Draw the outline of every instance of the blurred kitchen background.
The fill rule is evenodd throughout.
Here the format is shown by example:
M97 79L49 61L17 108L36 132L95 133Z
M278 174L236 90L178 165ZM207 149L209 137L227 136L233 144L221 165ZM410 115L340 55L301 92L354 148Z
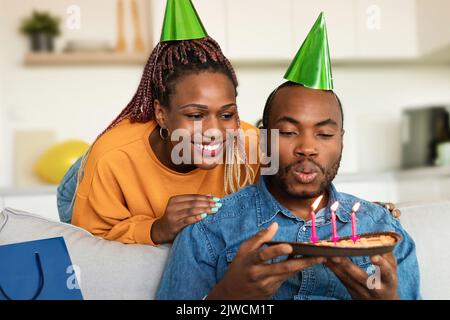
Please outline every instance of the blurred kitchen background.
M218 41L236 69L240 84L238 100L241 119L256 124L260 118L266 97L283 79L284 72L320 12L325 11L333 66L335 90L342 100L345 114L345 145L341 168L336 184L341 190L372 200L402 202L450 199L450 140L448 114L450 102L450 0L192 0L209 34ZM0 206L9 206L37 213L56 219L56 187L48 170L58 166L94 140L131 99L137 87L147 56L159 39L166 0L0 0ZM45 33L35 32L45 24Z

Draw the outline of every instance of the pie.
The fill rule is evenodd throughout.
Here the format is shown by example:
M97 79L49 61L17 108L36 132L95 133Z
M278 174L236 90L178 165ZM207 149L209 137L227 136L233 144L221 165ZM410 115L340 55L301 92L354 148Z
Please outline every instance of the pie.
M396 238L390 235L379 235L375 236L362 236L355 242L352 240L347 238L337 241L336 244L332 241L326 241L322 240L314 244L320 246L328 246L346 248L369 248L376 247L389 246L393 245L397 242Z

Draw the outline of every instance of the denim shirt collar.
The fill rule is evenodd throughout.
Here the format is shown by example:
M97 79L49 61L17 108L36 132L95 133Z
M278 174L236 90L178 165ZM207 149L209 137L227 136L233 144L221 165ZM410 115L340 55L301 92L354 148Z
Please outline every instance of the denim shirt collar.
M273 220L279 212L289 218L297 220L301 220L278 202L269 191L266 186L265 177L262 175L256 186L257 190L257 194L256 198L257 202L257 219L258 227ZM339 206L336 212L336 216L340 221L345 223L351 221L351 209L353 204L348 197L344 194L338 192L332 183L328 189L329 197L328 203L324 211L325 222L329 222L331 220L330 207L335 201L339 201Z

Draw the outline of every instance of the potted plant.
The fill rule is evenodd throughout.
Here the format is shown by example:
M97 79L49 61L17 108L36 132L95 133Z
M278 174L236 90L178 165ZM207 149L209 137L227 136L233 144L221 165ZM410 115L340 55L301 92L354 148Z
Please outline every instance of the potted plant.
M34 52L43 51L53 51L54 47L54 38L60 34L60 26L59 28L60 19L51 15L47 12L33 11L31 16L23 20L20 28L21 32L28 36L30 39L31 50Z

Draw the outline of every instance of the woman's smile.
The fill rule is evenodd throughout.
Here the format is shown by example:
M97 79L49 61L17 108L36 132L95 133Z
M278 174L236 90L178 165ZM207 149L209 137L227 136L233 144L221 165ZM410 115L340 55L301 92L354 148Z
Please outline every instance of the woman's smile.
M191 143L194 145L194 150L201 154L205 157L216 157L223 149L223 141L215 141L208 143L198 143L194 141L194 142Z

